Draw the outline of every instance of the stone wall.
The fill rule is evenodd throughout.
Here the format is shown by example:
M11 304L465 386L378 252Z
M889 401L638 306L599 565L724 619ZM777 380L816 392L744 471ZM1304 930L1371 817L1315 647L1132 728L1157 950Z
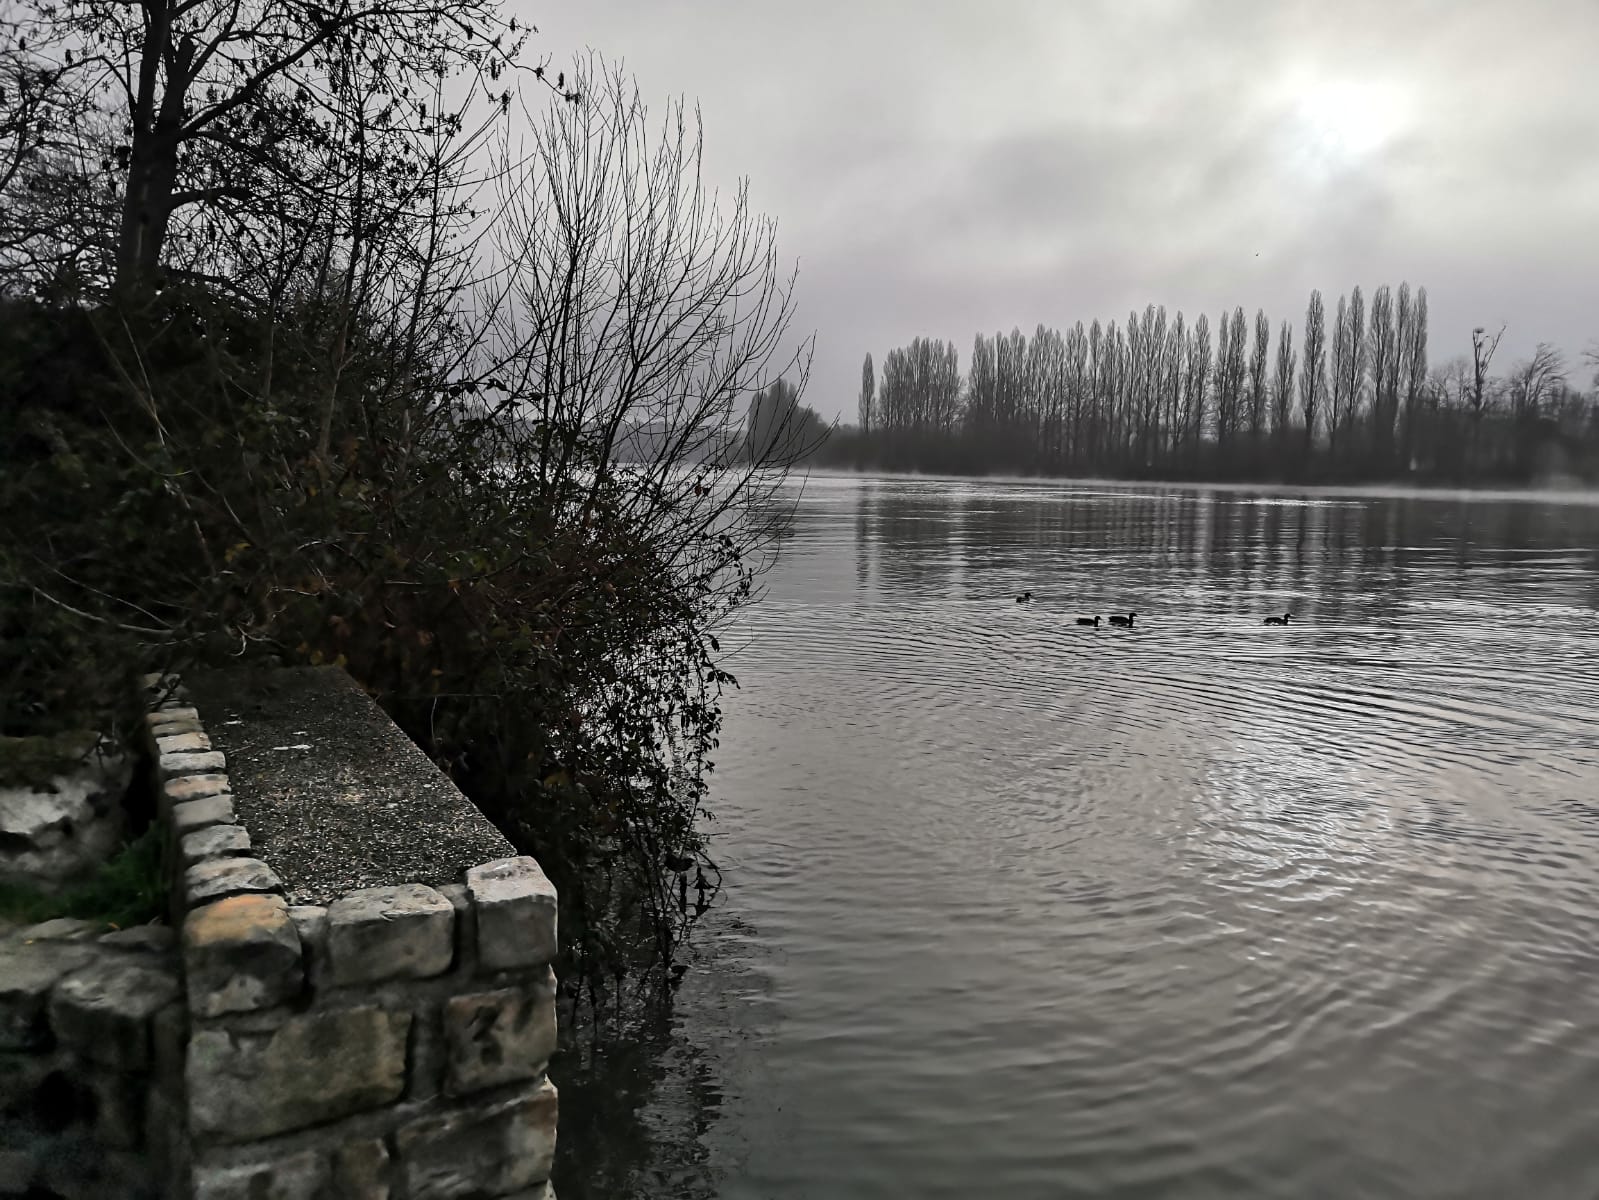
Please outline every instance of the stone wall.
M74 1200L161 1196L168 1166L159 1153L168 1127L182 1119L182 1059L186 1019L172 931L159 926L112 931L91 922L59 919L18 931L0 941L0 1196L55 1197Z
M323 774L340 774L337 785L266 765L265 751L313 751L312 742L277 746L275 719L306 722L263 705L197 701L172 677L149 679L149 735L169 864L171 930L128 931L91 941L82 923L54 922L0 942L0 1106L46 1114L26 1128L28 1143L0 1151L0 1196L171 1197L178 1200L469 1200L549 1198L558 1096L545 1071L556 1044L556 895L535 860L518 855L410 744L342 674L283 672L260 683L304 702L309 693L341 715L318 749ZM428 879L393 879L380 837L355 834L414 798L419 782L435 791L398 832L444 848L402 868ZM241 748L242 773L212 737L220 721ZM379 750L338 773L341 754L364 741ZM84 1166L74 1175L59 1166L67 1157ZM211 697L239 694L213 682Z

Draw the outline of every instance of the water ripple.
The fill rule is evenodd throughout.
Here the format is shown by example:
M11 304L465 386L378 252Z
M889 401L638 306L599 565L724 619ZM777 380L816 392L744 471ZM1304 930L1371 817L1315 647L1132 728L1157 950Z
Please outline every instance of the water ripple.
M819 1197L1569 1197L1599 1195L1591 1116L1599 1077L1599 746L1599 507L1377 496L1251 495L1237 491L813 477L767 602L747 613L713 799L728 898L703 947L702 996L739 987L762 998L747 1038L725 1036L726 1003L681 1002L679 1037L712 1053L728 1083L715 1121L703 1127L705 1197ZM1076 615L1136 610L1134 629L1078 629ZM1261 616L1290 609L1294 625L1265 629Z

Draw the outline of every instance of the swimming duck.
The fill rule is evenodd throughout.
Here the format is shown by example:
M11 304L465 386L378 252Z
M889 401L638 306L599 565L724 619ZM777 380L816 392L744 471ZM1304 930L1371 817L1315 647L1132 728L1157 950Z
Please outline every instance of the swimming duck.
M1100 623L1100 617L1097 615L1091 618L1087 617L1080 617L1076 619L1076 624L1080 626L1085 626L1098 627Z
M1028 591L1016 596L1016 603L1025 603L1030 602L1033 598L1033 594L1029 591Z
M1286 612L1282 617L1271 616L1264 619L1263 624L1271 626L1285 626L1289 624L1292 616L1291 612Z
M1109 617L1110 624L1117 626L1128 627L1132 627L1137 614L1130 612L1124 616L1119 614L1114 614Z

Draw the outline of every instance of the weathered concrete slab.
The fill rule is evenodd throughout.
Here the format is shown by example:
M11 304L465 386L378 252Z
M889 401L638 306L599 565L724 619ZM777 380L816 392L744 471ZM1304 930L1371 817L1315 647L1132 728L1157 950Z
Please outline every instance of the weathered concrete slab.
M327 904L353 889L416 883L439 885L457 882L467 868L516 854L505 838L340 668L247 669L186 675L185 684L216 751L226 757L237 818L250 834L255 853L278 873L290 905Z

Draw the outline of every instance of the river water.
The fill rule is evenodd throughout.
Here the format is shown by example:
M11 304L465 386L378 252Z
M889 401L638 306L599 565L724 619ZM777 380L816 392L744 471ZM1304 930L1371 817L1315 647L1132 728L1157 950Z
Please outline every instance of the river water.
M730 695L713 793L725 896L708 917L673 1012L649 1038L610 1049L563 1081L561 1196L792 1200L1345 1197L1596 1197L1599 1178L1599 506L1546 498L1306 493L811 475L764 599L729 637L742 689ZM1076 616L1136 610L1133 629L1077 628ZM1261 618L1287 610L1294 623L1268 629Z

